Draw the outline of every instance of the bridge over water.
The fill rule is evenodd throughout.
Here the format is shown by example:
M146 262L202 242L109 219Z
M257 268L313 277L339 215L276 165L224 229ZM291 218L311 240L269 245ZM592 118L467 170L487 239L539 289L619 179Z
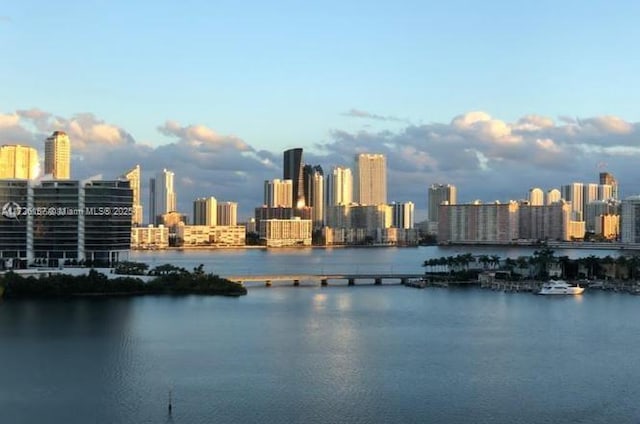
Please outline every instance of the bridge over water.
M266 286L270 286L275 282L290 282L295 286L299 286L301 281L309 281L318 283L322 286L328 286L330 281L346 281L349 286L355 285L357 281L361 282L366 281L368 282L373 281L373 285L381 285L384 281L405 284L410 280L423 278L425 274L405 273L386 273L366 274L358 273L356 274L276 274L254 275L234 275L222 276L223 278L243 284L247 282L264 282Z

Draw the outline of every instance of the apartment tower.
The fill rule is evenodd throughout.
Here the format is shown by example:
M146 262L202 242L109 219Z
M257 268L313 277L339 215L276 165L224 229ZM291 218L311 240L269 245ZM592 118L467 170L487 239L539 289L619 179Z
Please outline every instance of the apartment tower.
M356 200L360 205L378 205L387 203L386 159L384 155L380 154L361 153L356 155L355 159L356 169L356 182L355 186Z
M62 131L55 131L52 135L45 140L45 174L51 174L54 179L70 179L70 155L71 145L68 135Z

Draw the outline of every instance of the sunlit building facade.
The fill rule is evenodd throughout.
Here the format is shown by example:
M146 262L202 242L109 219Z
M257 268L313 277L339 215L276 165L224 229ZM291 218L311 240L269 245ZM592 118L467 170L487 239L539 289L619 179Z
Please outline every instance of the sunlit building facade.
M174 187L174 173L164 168L162 171L157 173L156 176L150 179L149 221L153 224L161 224L160 218L161 216L170 212L176 211L176 195Z
M52 135L45 140L45 150L44 173L51 175L53 179L70 179L71 142L67 134L62 131L55 131Z
M141 170L140 165L137 165L131 169L123 175L123 178L129 181L131 189L132 189L133 197L132 223L135 227L143 224L143 207L141 201Z
M19 145L4 145L0 147L0 179L34 179L38 177L40 172L40 168L37 149L31 147Z
M356 155L355 160L355 198L356 202L362 205L378 205L387 203L387 188L386 165L386 157L382 154L361 153Z

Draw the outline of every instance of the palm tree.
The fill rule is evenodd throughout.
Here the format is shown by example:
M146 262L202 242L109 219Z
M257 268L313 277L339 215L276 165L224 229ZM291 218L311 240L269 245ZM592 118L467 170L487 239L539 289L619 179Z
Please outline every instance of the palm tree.
M489 260L490 264L491 264L492 268L497 268L500 264L500 256L496 255L492 255Z
M542 249L534 251L533 255L530 259L533 265L536 265L537 269L537 277L541 279L548 279L548 265L554 261L554 251L547 247L542 248Z
M480 255L478 259L479 262L483 265L483 269L485 269L487 268L487 264L491 261L490 260L489 256L485 255Z

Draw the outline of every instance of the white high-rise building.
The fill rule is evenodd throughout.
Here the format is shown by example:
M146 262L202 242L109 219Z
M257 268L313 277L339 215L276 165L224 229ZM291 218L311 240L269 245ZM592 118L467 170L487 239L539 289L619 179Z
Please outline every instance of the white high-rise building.
M176 195L174 189L174 173L164 168L162 172L157 173L155 177L150 179L150 192L149 213L150 223L155 224L160 224L158 217L168 213L176 211Z
M271 180L266 180L264 183L264 205L273 208L282 207L289 208L293 207L293 181L289 179L284 180L276 179Z
M567 185L563 185L561 188L561 192L562 198L566 201L571 202L572 215L571 219L575 221L582 221L584 212L584 192L585 192L583 183L578 183L574 182L574 183Z
M392 227L406 229L410 229L414 228L414 223L415 207L412 202L407 202L403 203L391 203L392 211Z
M215 197L209 197L205 198L199 198L194 201L193 206L193 225L212 226L216 226L217 222L217 201Z
M137 226L142 225L143 221L143 210L141 202L141 169L139 164L135 166L121 177L129 181L133 193L132 216L132 225Z
M529 204L532 206L540 206L544 205L544 193L542 189L538 188L532 188L529 192Z
M546 201L546 205L550 205L558 202L562 199L562 195L559 189L551 189L547 191Z
M70 171L71 143L67 134L62 131L55 131L52 135L45 140L45 174L51 174L54 179L70 179Z
M39 175L40 169L37 150L31 147L19 145L2 145L0 148L0 178L5 179L36 179Z
M324 205L324 175L316 169L315 169L307 175L305 175L305 185L309 187L309 193L305 192L305 198L307 194L309 198L307 205L312 208L312 220L314 229L323 227L325 222Z
M386 157L382 154L361 153L356 155L355 160L356 166L355 179L356 177L355 188L355 200L361 205L378 205L387 203Z
M235 202L218 202L217 209L217 225L222 226L237 226L237 214L238 204Z
M333 170L327 177L327 206L350 205L353 201L353 176L350 168L337 166Z

